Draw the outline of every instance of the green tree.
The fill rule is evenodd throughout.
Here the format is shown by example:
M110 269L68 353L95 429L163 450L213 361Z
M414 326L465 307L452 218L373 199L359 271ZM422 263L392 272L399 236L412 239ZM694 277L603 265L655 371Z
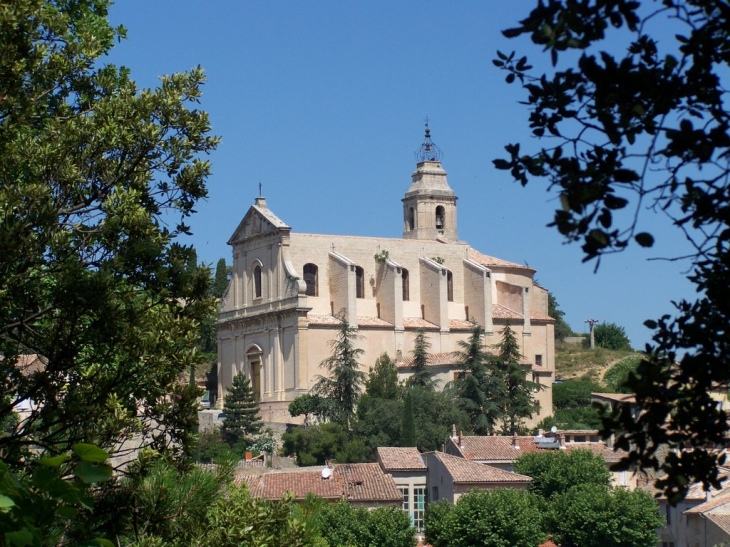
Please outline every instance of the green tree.
M525 370L521 363L521 356L518 342L510 326L506 325L502 332L502 341L495 346L497 353L492 359L493 365L504 383L504 404L502 413L503 433L507 434L524 433L524 418L530 417L537 409L532 394L536 389L540 389L540 385L527 379Z
M572 450L568 453L562 450L549 451L529 452L519 456L515 462L515 472L529 476L533 479L529 490L547 499L564 492L576 485L585 485L597 488L609 486L611 477L604 460L600 455L595 455L589 450Z
M111 28L107 19L107 0L82 0L72 3L23 0L0 10L0 98L0 213L2 217L0 277L0 355L0 382L8 392L40 402L22 426L0 440L0 450L11 455L11 447L34 445L51 454L65 453L76 442L91 442L109 449L133 434L141 434L140 445L170 449L181 455L193 438L167 418L195 414L194 401L180 400L177 377L196 363L197 324L211 308L206 298L208 270L187 268L194 251L175 242L177 235L189 231L183 222L203 196L210 165L199 157L213 150L218 140L210 135L206 112L190 107L199 101L203 79L202 69L164 77L158 89L138 90L126 69L99 62L125 30ZM16 369L20 354L40 353L46 366L33 375L23 375ZM12 413L17 403L0 404L0 420ZM11 466L31 464L33 459L12 459ZM169 223L176 215L181 219L177 227Z
M554 332L556 341L562 342L568 337L573 335L573 331L564 318L565 313L560 309L556 298L552 292L548 292L548 315L554 319L555 319Z
M247 447L251 445L255 437L261 433L263 425L259 415L259 410L250 381L243 372L239 372L233 379L232 386L225 397L224 404L224 411L226 415L221 430L230 446L240 445Z
M696 299L674 300L674 317L668 314L644 324L655 331L652 344L647 346L647 359L630 383L640 412L622 407L607 425L614 431L624 431L617 444L630 452L627 462L664 470L667 477L658 483L675 502L696 479L718 487L718 454L712 447L723 443L729 429L726 413L711 402L712 386L727 384L730 379L730 301L726 295L730 279L730 200L728 194L730 139L725 79L729 63L730 12L714 0L663 0L655 11L634 0L598 0L586 3L558 0L546 4L542 2L514 28L503 32L508 38L526 34L550 56L555 67L562 52L574 50L561 67L546 74L533 74L526 58L500 53L494 63L508 71L507 82L520 82L528 95L525 100L534 137L550 136L548 146L529 149L513 143L506 147L508 158L495 160L495 167L508 170L524 186L530 178L545 177L561 199L552 224L570 241L580 241L587 261L634 245L652 247L655 236L641 230L643 215L652 210L662 213L688 240L693 250L689 279L696 285ZM664 19L672 20L672 37L663 36L659 49L654 32L662 32ZM660 460L655 451L668 444L670 449L692 447Z
M457 426L457 430L469 433L471 429L469 417L467 413L459 407L458 401L453 390L447 389L440 392L428 389L414 387L409 390L413 402L416 431L416 447L423 452L441 449L445 439L449 436L453 425Z
M488 547L534 547L547 539L547 534L543 531L544 505L539 498L523 490L507 489L496 489L487 491L473 491L460 497L455 505L449 510L439 507L426 513L425 523L426 539L435 547L471 547L476 545Z
M413 404L410 392L407 392L406 395L403 410L401 430L401 446L406 447L416 447L416 428L414 418Z
M404 408L404 402L399 399L387 399L371 397L367 392L361 398L357 410L357 418L353 426L353 438L362 440L366 446L365 457L367 461L376 461L377 448L388 446L401 446L402 424Z
M211 295L217 298L222 298L228 286L229 278L228 268L224 258L220 258L216 266L215 273L211 288Z
M594 334L595 344L599 347L614 350L631 350L631 345L624 328L614 323L607 323L603 322L594 327Z
M629 381L631 374L636 375L637 371L643 360L643 355L637 354L625 358L611 366L604 375L604 381L611 392L618 393L631 393L629 385Z
M348 433L340 423L325 423L305 428L298 427L282 435L283 446L281 451L288 456L296 455L297 466L323 465L329 460L337 459L338 454L342 454L348 442Z
M654 547L659 540L656 530L664 525L664 519L659 513L658 505L649 493L639 490L629 490L622 488L597 487L593 485L576 486L555 498L551 510L555 539L564 547Z
M416 547L415 529L411 525L408 515L398 507L382 507L371 510L360 508L355 508L345 500L337 503L323 505L315 517L318 522L318 527L323 538L329 546L356 547Z
M309 415L322 416L324 412L324 403L321 397L306 393L297 397L289 404L288 409L289 413L293 418L304 414L304 427L309 426Z
M360 370L359 358L364 351L354 345L358 338L357 329L347 323L344 313L339 313L338 317L340 324L336 338L329 342L333 354L319 365L330 373L330 377L319 376L312 390L314 394L322 397L325 403L325 416L328 420L343 424L349 430L354 417L357 403L360 396L365 378L365 373Z
M253 498L244 486L231 488L227 497L216 502L208 513L207 518L203 525L198 522L198 539L194 544L203 547L267 547L276 545L298 547L313 547L317 545L313 526L307 518L302 518L300 510L292 495L285 495L282 500L268 500Z
M482 327L477 324L472 331L470 338L466 341L458 341L461 351L454 354L459 368L464 369L463 377L455 381L455 389L460 407L468 414L474 433L478 435L493 435L496 424L503 414L504 402L506 395L505 386L500 376L492 364L491 357L484 348Z
M412 360L411 367L412 374L407 381L407 385L412 386L416 386L435 390L436 382L433 377L433 372L431 371L428 363L430 356L428 352L431 346L423 330L419 329L414 339L414 345L411 351Z
M383 353L376 361L374 367L370 369L365 384L365 394L373 397L385 399L394 399L398 397L400 393L400 386L398 380L398 372L395 364L387 353Z

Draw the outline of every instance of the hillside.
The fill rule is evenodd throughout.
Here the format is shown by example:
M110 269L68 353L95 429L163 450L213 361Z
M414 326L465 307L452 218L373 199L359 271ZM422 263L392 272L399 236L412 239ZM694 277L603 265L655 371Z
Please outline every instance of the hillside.
M584 348L579 344L564 343L556 346L556 380L586 379L603 384L603 376L609 368L623 359L638 354L632 350L623 350L619 351L600 348L593 350Z

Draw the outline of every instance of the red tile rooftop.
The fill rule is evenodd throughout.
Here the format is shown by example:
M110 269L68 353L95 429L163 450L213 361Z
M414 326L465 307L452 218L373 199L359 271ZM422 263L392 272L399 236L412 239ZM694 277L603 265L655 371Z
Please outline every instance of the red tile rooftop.
M435 324L420 318L407 318L403 317L403 324L404 328L413 329L436 330L440 328Z
M454 366L459 364L459 359L452 353L437 353L429 354L427 364L430 366ZM413 356L407 355L398 365L399 368L406 368L411 366L413 361Z
M440 452L433 452L433 454L445 467L453 479L454 484L477 483L528 483L532 481L530 477L474 462L465 459Z
M350 501L375 502L389 502L398 503L402 502L402 494L396 487L391 475L385 474L378 463L362 463L360 464L338 464L333 467L330 478L324 479L322 475L323 467L282 472L275 471L256 476L244 476L237 479L246 484L252 496L268 499L279 499L287 492L292 492L298 500L305 498L309 493L327 499L342 499Z
M452 438L449 442L460 451L465 459L482 462L512 462L521 454L541 450L557 450L553 448L541 448L539 444L535 442L533 436L519 436L515 437L503 436L461 436L461 443L459 447L459 438ZM565 444L565 450L569 452L575 450L589 450L595 454L600 455L608 462L615 462L628 454L621 450L615 451L602 442L574 442Z
M591 397L594 397L598 399L603 399L618 402L635 403L635 396L630 394L610 393L591 393Z
M420 470L425 471L427 468L417 448L399 447L379 447L377 450L378 459L381 463L383 468L387 471Z
M519 264L510 262L487 255L481 253L471 248L469 250L469 259L487 267L500 267L533 271L533 269Z

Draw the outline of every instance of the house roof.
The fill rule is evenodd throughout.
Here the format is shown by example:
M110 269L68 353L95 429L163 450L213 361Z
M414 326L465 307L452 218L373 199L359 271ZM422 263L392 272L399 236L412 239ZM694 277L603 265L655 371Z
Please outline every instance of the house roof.
M452 445L458 449L465 459L469 460L489 462L510 462L515 460L520 454L542 450L556 450L552 448L541 448L532 436L461 436L461 446L458 438L450 438ZM595 454L603 457L606 462L616 462L627 454L622 450L615 451L602 442L565 443L565 450L569 452L575 450L589 450Z
M730 534L730 514L720 514L710 513L706 515L706 518L715 524L726 533Z
M47 362L45 358L37 354L19 354L15 366L22 374L27 376L45 369ZM4 356L0 356L0 361L4 360Z
M455 456L439 452L432 452L433 456L441 462L451 476L455 484L478 483L528 483L532 481L530 477L496 468L488 465L484 465Z
M402 471L421 470L425 471L427 468L420 453L416 447L377 447L378 460L385 471Z
M591 393L591 398L604 399L610 401L626 403L635 403L635 396L630 394L612 393Z
M287 492L292 492L297 499L303 499L310 493L316 496L327 499L341 499L349 501L402 502L402 494L397 488L391 475L383 473L379 463L362 463L360 464L349 464L335 465L329 478L324 480L322 473L324 467L306 468L298 471L272 472L256 476L243 476L239 480L245 483L253 496L268 499L279 499Z
M701 514L730 503L730 492L725 490L715 492L716 497L712 497L707 501L684 511L684 514Z

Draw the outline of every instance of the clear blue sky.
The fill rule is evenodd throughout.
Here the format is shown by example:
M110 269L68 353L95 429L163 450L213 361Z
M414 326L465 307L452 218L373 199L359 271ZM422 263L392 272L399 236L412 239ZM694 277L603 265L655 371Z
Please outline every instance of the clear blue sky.
M443 163L458 198L459 237L484 253L537 268L536 279L555 294L573 330L585 331L584 319L594 318L624 326L635 348L651 339L642 321L674 311L669 301L693 297L693 286L685 279L688 264L646 259L681 255L687 249L683 238L664 220L647 211L640 224L658 238L654 250L634 249L604 258L597 274L593 263L583 264L579 246L566 244L549 224L557 202L539 179L524 189L491 164L508 142L530 141L520 87L505 84L503 74L491 64L496 50L525 52L539 67L541 54L524 40L507 40L499 33L526 15L534 2L444 1L213 1L123 0L111 9L111 22L128 28L128 38L115 48L109 60L128 67L140 87L156 86L159 76L201 65L207 74L201 108L209 112L214 132L223 138L219 149L211 155L213 174L209 181L209 197L190 221L194 235L184 241L197 247L199 260L213 264L221 257L232 262L227 240L258 193L259 180L270 208L297 232L402 237L402 199L415 166L414 153L422 141L424 119L428 114L434 142L444 151Z

